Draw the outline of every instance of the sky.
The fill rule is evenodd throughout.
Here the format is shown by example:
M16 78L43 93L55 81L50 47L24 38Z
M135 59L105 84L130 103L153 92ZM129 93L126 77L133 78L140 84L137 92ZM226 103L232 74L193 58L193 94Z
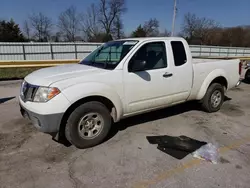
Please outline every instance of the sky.
M250 25L250 0L177 0L177 6L178 10L176 20L176 31L179 31L185 14L189 12L194 13L200 17L205 17L213 19L219 22L222 26L229 27L227 26ZM34 12L42 12L56 22L59 14L68 7L72 5L76 6L78 11L84 12L91 3L96 3L100 0L1 0L0 9L0 19L6 19L8 20L12 18L22 27L24 20L27 19L28 15ZM137 27L138 25L143 23L151 18L155 18L159 20L161 30L168 29L166 30L171 30L174 0L126 0L127 11L124 15L123 18L125 29L125 33L129 33Z

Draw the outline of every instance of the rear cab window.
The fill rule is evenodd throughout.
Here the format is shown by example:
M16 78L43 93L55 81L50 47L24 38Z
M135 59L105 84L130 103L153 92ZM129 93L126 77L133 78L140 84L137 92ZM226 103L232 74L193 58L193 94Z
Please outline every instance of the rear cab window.
M175 66L180 66L184 65L187 61L187 57L185 49L183 43L180 41L171 41L171 45L173 53L174 61Z

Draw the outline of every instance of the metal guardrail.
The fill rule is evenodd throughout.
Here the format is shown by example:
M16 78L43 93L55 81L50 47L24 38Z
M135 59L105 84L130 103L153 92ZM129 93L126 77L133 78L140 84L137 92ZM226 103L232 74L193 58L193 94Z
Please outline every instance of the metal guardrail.
M0 43L0 60L51 60L74 59L81 59L87 56L91 52L103 43L90 43L77 42L75 43L69 42L37 43ZM217 46L194 45L190 45L191 52L193 56L210 56L223 57L246 56L250 56L250 48L231 47Z
M224 56L226 57L222 57L218 56L220 57L216 56L193 56L193 58L208 59L237 59L246 60L250 60L250 56L238 56L230 57Z
M73 59L71 60L51 60L33 61L35 60L29 61L22 61L24 60L18 61L0 61L0 68L20 68L43 67L48 67L60 65L67 64L79 63L80 59ZM246 60L250 60L250 57L217 57L197 56L192 58L209 59L237 59Z
M73 59L79 59L83 58L102 44L103 43L89 43L75 42L77 43L70 42L66 42L40 43L42 42L34 43L30 42L22 43L16 43L0 42L0 60L50 60Z

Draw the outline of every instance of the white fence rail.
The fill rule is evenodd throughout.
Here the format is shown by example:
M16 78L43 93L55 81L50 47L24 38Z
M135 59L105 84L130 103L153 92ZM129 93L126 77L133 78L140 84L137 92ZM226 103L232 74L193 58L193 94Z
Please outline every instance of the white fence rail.
M59 42L57 43L0 43L0 60L51 60L56 59L54 60L61 59L80 59L85 57L92 51L103 43L65 43ZM190 45L191 51L193 56L208 56L223 57L244 56L250 56L250 48L230 47L211 46L195 45Z

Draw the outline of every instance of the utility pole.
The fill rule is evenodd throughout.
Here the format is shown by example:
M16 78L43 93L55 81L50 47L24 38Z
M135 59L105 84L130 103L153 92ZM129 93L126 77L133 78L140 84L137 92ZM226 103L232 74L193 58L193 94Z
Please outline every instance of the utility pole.
M176 15L177 7L177 0L174 0L174 7L173 16L172 25L172 29L171 36L173 37L174 36L175 24Z

